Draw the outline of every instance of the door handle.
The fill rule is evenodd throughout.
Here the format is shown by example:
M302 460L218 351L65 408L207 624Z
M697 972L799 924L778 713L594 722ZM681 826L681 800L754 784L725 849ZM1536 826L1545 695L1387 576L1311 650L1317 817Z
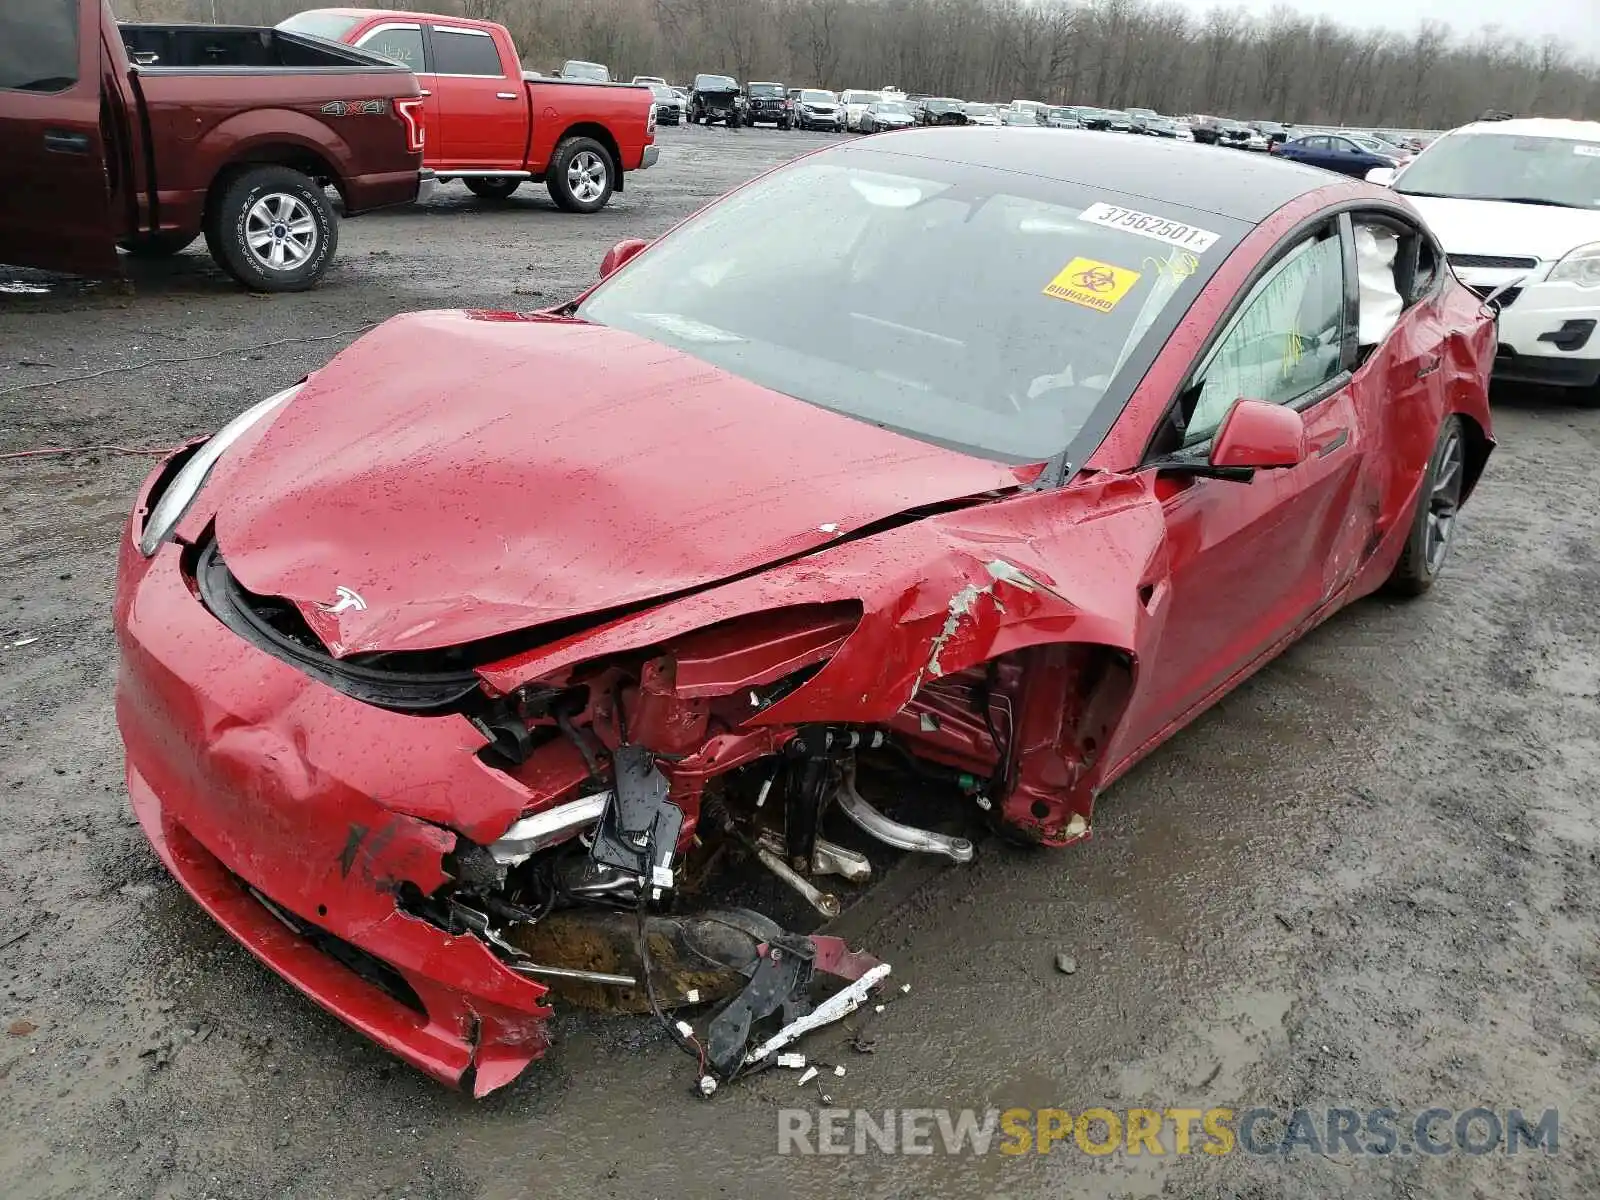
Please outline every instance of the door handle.
M1318 457L1325 457L1347 444L1349 437L1348 429L1338 429L1314 448Z
M1438 370L1442 363L1442 356L1438 355L1434 355L1420 368L1418 369L1416 377L1419 379L1424 378Z
M55 130L46 130L43 135L43 143L46 150L59 153L88 154L90 150L90 141L87 134Z
M514 100L518 98L518 94L513 92L496 92L496 98L504 100Z
M432 95L431 90L421 89L419 93L422 97L427 97Z

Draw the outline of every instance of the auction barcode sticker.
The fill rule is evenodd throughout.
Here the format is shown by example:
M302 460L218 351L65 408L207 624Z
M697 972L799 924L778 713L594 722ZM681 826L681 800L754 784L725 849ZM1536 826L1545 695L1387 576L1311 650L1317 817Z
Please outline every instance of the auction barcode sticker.
M1080 219L1086 222L1147 237L1200 253L1211 247L1218 239L1219 234L1181 222L1151 214L1098 201L1081 212Z

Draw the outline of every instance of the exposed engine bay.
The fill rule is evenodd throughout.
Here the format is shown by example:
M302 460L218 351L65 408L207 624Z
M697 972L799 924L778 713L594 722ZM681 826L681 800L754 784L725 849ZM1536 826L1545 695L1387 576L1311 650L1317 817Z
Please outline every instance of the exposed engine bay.
M908 703L886 724L768 723L774 708L813 681L858 626L862 608L850 603L799 606L761 614L758 637L748 620L722 622L648 648L566 667L497 695L468 665L437 654L333 660L293 606L249 593L233 579L213 542L197 554L196 588L211 611L245 638L359 700L422 717L463 716L484 737L479 761L542 797L491 842L481 845L457 831L438 888L399 883L398 910L449 933L479 938L513 971L537 981L558 998L585 1008L654 1014L700 1062L702 1076L726 1081L772 1057L746 1058L762 1021L780 1015L786 1029L815 1015L810 996L815 975L832 975L847 986L831 1001L852 1009L890 968L831 939L795 931L751 907L718 899L754 871L779 884L791 901L789 926L815 926L837 916L888 862L909 851L969 863L975 846L960 830L977 816L1027 840L1041 840L1036 830L1007 830L993 801L1028 773L1008 752L1018 732L1016 708L1026 675L1021 654L945 674L935 657ZM897 820L862 795L867 777L881 794L901 797L924 823ZM668 1021L670 1010L717 1004L703 1045L687 1022ZM1043 741L1053 748L1064 715L1059 707ZM1044 660L1042 678L1079 678ZM1081 835L1085 822L1075 816L1063 836Z

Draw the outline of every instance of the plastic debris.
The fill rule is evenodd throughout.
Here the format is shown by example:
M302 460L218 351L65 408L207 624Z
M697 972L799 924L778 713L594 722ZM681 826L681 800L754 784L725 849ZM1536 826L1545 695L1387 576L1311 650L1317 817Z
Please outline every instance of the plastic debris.
M803 1086L818 1075L817 1069L813 1066L807 1068L798 1081L799 1086Z
M779 1067L795 1069L804 1068L806 1064L805 1054L796 1053L779 1053L776 1058L776 1063Z
M717 1080L709 1074L701 1076L698 1082L698 1090L702 1096L708 1098L714 1094L718 1086Z
M842 1065L837 1065L834 1069L834 1075L838 1077L844 1077L846 1074L846 1068Z
M686 1038L692 1038L694 1035L693 1027L686 1021L681 1020L676 1023L676 1027L679 1033Z

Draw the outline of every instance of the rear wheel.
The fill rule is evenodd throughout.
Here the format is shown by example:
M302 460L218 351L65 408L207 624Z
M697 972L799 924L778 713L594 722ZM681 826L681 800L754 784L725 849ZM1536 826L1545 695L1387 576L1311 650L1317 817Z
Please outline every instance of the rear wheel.
M1466 445L1459 417L1452 415L1443 424L1435 448L1423 477L1409 535L1401 557L1387 583L1389 590L1401 596L1419 596L1428 590L1442 570L1452 546L1464 487Z
M500 176L496 177L468 177L464 181L469 191L479 198L494 200L505 200L517 191L522 181L516 178Z
M547 174L547 187L558 206L568 212L595 213L607 203L615 186L615 165L608 151L594 139L582 137L564 139L557 147Z
M267 165L244 169L226 185L206 217L205 238L213 259L250 290L272 293L302 291L316 285L331 263L337 246L338 230L336 215L322 188L308 176L285 166Z

